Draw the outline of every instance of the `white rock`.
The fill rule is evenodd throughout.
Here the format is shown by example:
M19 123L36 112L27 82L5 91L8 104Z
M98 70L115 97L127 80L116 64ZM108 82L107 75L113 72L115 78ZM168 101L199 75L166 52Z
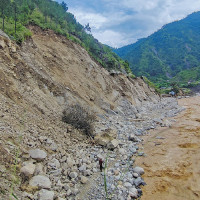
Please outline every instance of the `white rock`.
M65 199L60 197L59 196L57 200L67 200Z
M126 154L126 150L124 148L120 148L119 151L119 153L123 155Z
M138 190L136 188L132 187L133 188L129 188L129 195L133 198L137 198L138 196Z
M23 192L22 195L22 199L33 199L33 195L26 192Z
M119 145L119 141L116 139L114 139L108 143L107 146L108 149L114 149Z
M72 172L69 174L70 178L74 178L74 179L79 175L75 172Z
M81 172L86 170L86 165L84 163L80 168L79 166L79 171L81 171Z
M98 161L100 159L104 160L104 156L100 154L98 154L97 157Z
M34 149L36 150L30 150L29 153L31 157L32 158L38 161L41 161L45 159L47 155L45 151L44 153L44 151L39 149Z
M87 170L83 172L83 175L85 176L89 176L93 173L89 170Z
M70 188L70 187L67 183L65 186L64 184L64 188L67 192Z
M69 157L68 159L67 157L67 164L70 168L71 167L75 164L75 161Z
M69 196L73 193L72 192L69 188L66 194L68 196Z
M20 169L20 173L24 175L24 176L29 178L34 174L36 166L33 164L30 163L26 165Z
M50 191L43 189L39 191L38 198L40 200L53 200L54 198L54 192L52 191Z
M136 178L139 176L137 173L133 173L133 177Z
M140 167L136 166L138 167L136 167L132 170L139 175L143 175L144 173L144 169Z
M80 192L79 191L77 188L73 188L72 190L72 194L75 195L76 195Z
M127 189L128 188L132 187L132 184L128 182L125 182L124 185Z
M138 137L133 134L132 133L129 137L129 141L130 140L134 142L139 142L140 140Z
M82 184L86 184L88 182L88 178L87 178L84 176L81 177L81 182Z
M56 169L60 168L60 162L56 159L55 158L51 160L48 164L52 169Z
M41 189L50 189L51 187L51 182L49 178L45 176L40 175L36 175L38 176L35 176L30 180L29 185L33 187L39 187Z
M43 167L44 166L40 163L37 163L36 166L35 171L35 175L39 175L44 174Z

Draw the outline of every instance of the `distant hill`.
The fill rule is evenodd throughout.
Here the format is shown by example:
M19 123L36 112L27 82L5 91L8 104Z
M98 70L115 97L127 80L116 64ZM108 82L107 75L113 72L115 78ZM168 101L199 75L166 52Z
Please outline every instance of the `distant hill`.
M195 12L183 19L182 20L173 22L164 26L158 31L146 38L141 39L137 42L133 44L114 50L120 57L128 61L133 72L135 74L138 76L145 76L154 82L161 86L167 85L171 82L176 81L183 85L187 85L188 82L193 83L198 80L200 80L200 12Z

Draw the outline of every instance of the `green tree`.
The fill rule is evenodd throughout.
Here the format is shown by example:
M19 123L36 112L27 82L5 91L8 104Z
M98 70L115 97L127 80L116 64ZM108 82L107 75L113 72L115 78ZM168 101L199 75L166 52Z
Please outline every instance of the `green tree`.
M177 83L176 82L172 82L171 84L172 88L172 92L173 91L176 93L174 94L178 94L180 89Z
M87 23L84 28L86 31L91 32L91 28L89 24L90 23Z
M2 19L2 29L4 32L5 28L5 20L6 14L8 10L7 9L10 4L10 0L0 0L1 15Z
M61 5L65 12L67 12L68 8L67 4L63 1L61 4Z

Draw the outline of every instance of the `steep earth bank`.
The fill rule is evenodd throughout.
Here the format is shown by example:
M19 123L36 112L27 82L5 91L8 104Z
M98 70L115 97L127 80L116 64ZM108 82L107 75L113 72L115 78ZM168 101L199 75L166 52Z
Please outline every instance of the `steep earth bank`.
M174 119L175 121L170 128L160 128L149 135L143 137L143 144L144 151L147 155L147 157L137 159L137 164L142 166L146 172L143 177L147 184L148 185L143 188L144 194L141 199L144 200L152 200L156 199L165 200L195 200L200 199L200 168L199 170L200 162L200 96L197 97L185 98L179 100L179 104L187 109L176 117Z
M159 125L167 126L171 123L163 118L175 115L182 110L174 99L169 98L160 100L153 90L139 78L133 80L124 75L114 72L110 73L93 61L84 49L61 36L56 35L51 31L43 31L37 27L30 27L33 37L26 41L22 46L18 46L2 34L0 36L0 145L1 156L0 161L0 199L31 199L35 200L72 199L105 199L105 194L102 177L99 171L98 158L108 158L108 177L112 177L108 181L108 194L114 193L112 199L138 198L141 194L140 186L145 183L140 177L144 170L133 167L134 160L137 155L143 155L138 146L141 141L140 136L147 134L149 130ZM61 121L62 111L73 103L78 103L93 110L98 117L95 132L97 144L89 140L84 134Z

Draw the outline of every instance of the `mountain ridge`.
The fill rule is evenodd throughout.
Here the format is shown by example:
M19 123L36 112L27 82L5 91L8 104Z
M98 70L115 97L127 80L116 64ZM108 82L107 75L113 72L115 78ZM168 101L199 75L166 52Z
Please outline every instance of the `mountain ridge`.
M141 39L137 42L121 48L114 50L120 57L128 61L132 70L138 77L143 75L159 85L167 85L169 82L176 81L186 85L188 81L196 81L200 79L200 76L195 77L197 71L199 71L200 57L199 49L200 43L200 12L196 12L189 15L185 18L181 20L170 23L165 25L159 30L148 37ZM195 71L193 74L188 74L186 70L190 70L191 69ZM181 77L184 73L186 74L183 81Z

